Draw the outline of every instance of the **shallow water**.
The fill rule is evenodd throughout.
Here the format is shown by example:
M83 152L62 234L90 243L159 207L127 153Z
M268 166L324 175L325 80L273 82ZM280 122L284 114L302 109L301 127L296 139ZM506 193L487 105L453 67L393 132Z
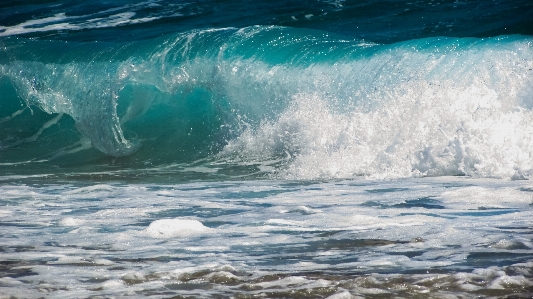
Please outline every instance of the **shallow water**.
M224 297L247 298L324 298L331 295L346 299L352 296L391 298L403 297L450 298L529 296L533 289L532 244L533 187L529 182L444 177L385 181L352 180L328 182L248 181L185 183L176 185L133 184L89 184L31 185L11 184L2 186L2 277L0 281L3 293L21 297L95 297L147 296L165 298L176 296L202 298Z

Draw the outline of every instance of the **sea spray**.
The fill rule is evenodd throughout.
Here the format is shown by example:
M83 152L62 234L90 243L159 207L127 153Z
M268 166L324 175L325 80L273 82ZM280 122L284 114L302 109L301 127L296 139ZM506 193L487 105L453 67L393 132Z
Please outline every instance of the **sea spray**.
M443 97L433 97L425 93L417 101L410 97L392 101L375 111L363 113L358 111L342 114L330 110L321 97L314 95L300 95L295 97L294 106L289 109L275 122L265 122L256 130L248 130L228 145L220 155L235 155L235 159L251 161L275 161L275 157L281 157L287 161L274 175L282 178L291 179L340 178L360 176L371 178L396 178L416 176L438 176L461 175L521 179L527 178L531 172L530 152L533 145L530 137L533 132L530 120L533 116L531 110L521 109L516 111L502 112L499 102L490 102L490 91L462 90L475 98L487 100L480 103L473 103L454 93L452 89L447 89ZM448 96L456 100L451 103Z
M47 42L13 38L4 40L1 60L5 94L13 108L6 110L2 125L16 130L16 118L26 117L15 103L20 102L30 108L26 114L38 108L52 116L34 117L31 136L43 136L34 140L17 134L2 137L3 151L8 152L21 146L38 149L46 143L47 153L29 150L29 156L18 155L6 162L62 160L65 155L76 151L82 161L87 142L104 154L123 158L126 163L164 165L193 162L203 158L222 166L225 162L263 165L276 176L293 179L366 177L385 178L420 176L461 175L489 177L528 178L531 172L530 149L532 93L533 52L530 38L516 35L483 39L438 37L381 45L318 31L271 26L255 26L239 29L197 30L144 41L119 44ZM47 135L51 125L58 120L60 114L71 135L74 130L82 134L70 138L70 146L80 150L53 146L64 132ZM42 48L42 54L32 51L35 46Z

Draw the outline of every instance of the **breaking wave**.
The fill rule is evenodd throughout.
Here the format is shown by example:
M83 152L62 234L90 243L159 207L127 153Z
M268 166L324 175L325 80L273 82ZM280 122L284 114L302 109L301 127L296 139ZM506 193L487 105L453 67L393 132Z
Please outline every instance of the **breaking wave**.
M0 114L0 154L2 166L38 163L66 164L97 163L105 156L122 159L128 166L191 163L205 158L206 165L254 165L265 175L289 179L344 178L358 176L377 178L454 175L526 179L533 173L533 122L533 50L531 37L516 35L481 39L440 37L414 40L386 45L351 39L319 31L270 26L255 26L241 29L233 28L191 31L144 41L125 43L84 43L32 40L9 37L0 41L0 83L2 110Z

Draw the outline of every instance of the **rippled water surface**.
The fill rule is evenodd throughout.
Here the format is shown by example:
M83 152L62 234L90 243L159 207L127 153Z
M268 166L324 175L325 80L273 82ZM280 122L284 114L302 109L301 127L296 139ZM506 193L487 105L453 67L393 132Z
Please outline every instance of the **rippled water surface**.
M1 187L2 263L0 283L3 293L22 298L37 297L150 296L158 299L177 296L200 298L226 297L245 298L350 298L356 296L383 298L410 297L454 298L518 296L526 298L533 290L533 244L532 240L533 188L530 183L458 178L426 178L395 181L345 181L331 182L241 181L166 185L78 184L56 185L5 185Z

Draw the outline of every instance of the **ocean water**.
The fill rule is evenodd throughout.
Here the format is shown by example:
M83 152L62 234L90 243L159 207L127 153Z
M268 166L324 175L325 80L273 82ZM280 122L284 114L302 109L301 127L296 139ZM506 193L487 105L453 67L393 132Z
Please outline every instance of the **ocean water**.
M369 0L264 1L52 1L3 1L0 11L0 298L388 298L533 298L533 44L533 5L532 1Z

